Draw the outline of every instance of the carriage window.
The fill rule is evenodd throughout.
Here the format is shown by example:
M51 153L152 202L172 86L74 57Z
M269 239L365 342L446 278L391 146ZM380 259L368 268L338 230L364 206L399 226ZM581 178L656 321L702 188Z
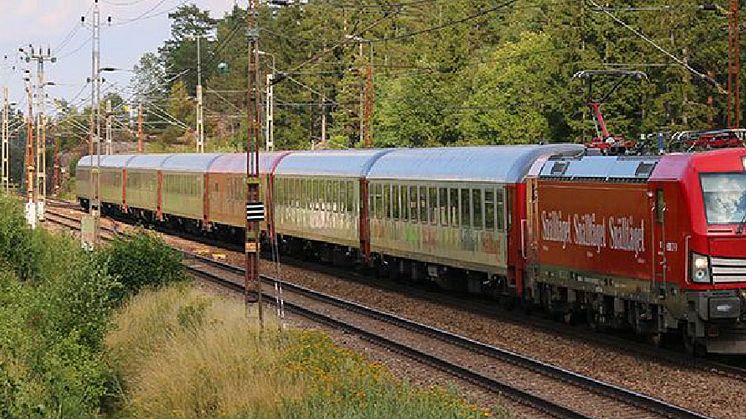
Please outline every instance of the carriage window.
M476 229L480 229L480 230L484 228L483 223L482 194L482 189L473 189L472 192L473 218L473 225Z
M438 216L440 220L442 226L448 226L448 188L440 188L439 191L438 212L439 214Z
M513 198L510 192L506 190L505 193L504 202L505 224L505 230L511 230L512 221L510 215L510 209L512 205L512 200Z
M471 227L470 197L470 189L461 189L460 197L461 221L461 225L464 227Z
M279 206L281 206L282 202L282 179L277 179L276 184L274 189L275 191L275 195L274 200L275 198L275 203Z
M429 189L429 220L431 224L437 224L437 201L438 197L437 192L437 188L431 186Z
M327 193L326 186L326 181L324 180L319 180L317 193L318 203L318 207L321 211L325 211L326 209L326 197Z
M352 181L348 181L347 184L347 201L348 199L347 205L348 211L352 212L356 212L356 207L354 201L354 185Z
M419 220L417 207L418 201L418 190L416 186L409 186L409 217L411 221L416 223Z
M427 188L422 185L419 189L419 218L420 222L426 224L428 221L428 216L427 211L428 213L427 202Z
M383 187L383 218L390 219L391 217L391 185L385 184Z
M384 213L383 212L383 185L379 184L374 185L375 193L375 214L377 219L382 219Z
M338 198L336 186L336 181L329 180L327 184L327 199L328 203L327 206L327 210L331 212L336 212L336 203Z
M484 197L485 211L485 228L489 231L495 230L495 209L494 190L490 189L486 189Z
M495 204L496 212L497 230L502 232L505 228L505 211L504 192L502 188L498 188L496 192L496 197Z
M321 184L319 180L314 178L313 182L312 197L313 205L313 209L315 210L319 210L320 208L321 192Z
M409 209L408 211L409 205L409 186L401 186L401 195L400 199L401 205L401 219L405 222L409 220Z
M293 191L294 202L295 208L300 208L301 206L302 191L301 186L301 179L295 177L294 182L294 193Z
M340 185L339 196L339 201L340 205L339 207L340 213L345 213L349 210L347 207L347 182L342 181Z
M457 227L459 226L459 190L451 187L450 191L449 210L449 214L452 226Z
M329 181L329 198L330 206L329 210L334 212L338 212L339 210L338 206L339 194L338 181Z
M392 215L393 219L398 220L400 219L400 185L392 185Z

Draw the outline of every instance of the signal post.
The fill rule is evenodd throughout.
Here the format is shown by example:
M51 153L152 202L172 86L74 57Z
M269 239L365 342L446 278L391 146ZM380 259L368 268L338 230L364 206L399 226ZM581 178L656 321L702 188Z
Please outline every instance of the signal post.
M261 144L261 103L259 89L260 85L259 62L259 32L257 18L256 0L250 0L247 21L249 41L248 78L248 136L246 152L247 171L246 176L247 185L246 206L245 245L246 268L245 273L245 299L247 306L254 303L258 304L259 324L263 327L262 293L259 272L260 232L260 223L264 218L264 206L260 199L259 158L259 151Z

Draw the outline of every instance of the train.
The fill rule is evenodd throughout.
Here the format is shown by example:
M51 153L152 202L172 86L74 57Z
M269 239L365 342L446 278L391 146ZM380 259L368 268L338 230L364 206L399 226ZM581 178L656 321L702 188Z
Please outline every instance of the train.
M746 148L651 156L591 156L581 144L539 145L267 152L260 155L261 200L265 203L265 219L261 224L263 249L272 246L282 253L310 256L334 265L371 269L394 279L433 283L444 289L488 296L499 302L542 308L563 319L584 318L597 329L628 329L655 342L677 334L690 352L746 355ZM86 155L76 164L77 194L81 205L87 209L93 197L92 183L98 172L102 212L228 240L242 238L246 214L246 154L216 154Z

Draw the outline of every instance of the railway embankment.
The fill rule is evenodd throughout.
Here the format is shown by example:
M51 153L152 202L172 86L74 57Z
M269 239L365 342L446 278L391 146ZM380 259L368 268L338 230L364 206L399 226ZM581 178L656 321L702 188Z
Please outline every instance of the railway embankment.
M452 391L438 388L420 389L399 381L381 365L372 364L359 354L338 347L322 333L290 329L281 333L271 324L260 333L247 319L242 301L201 290L185 279L180 255L155 236L145 233L119 239L94 252L81 251L78 240L69 234L27 229L18 201L0 196L0 417L276 417L281 416L304 417L475 417L493 413L466 404Z

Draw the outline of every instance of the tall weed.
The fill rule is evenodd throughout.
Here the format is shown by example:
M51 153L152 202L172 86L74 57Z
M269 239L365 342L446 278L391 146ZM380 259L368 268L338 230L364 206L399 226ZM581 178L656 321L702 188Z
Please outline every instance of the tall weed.
M131 299L115 316L115 327L106 339L109 354L127 387L129 414L136 417L178 417L305 418L476 417L485 414L463 402L450 391L439 389L423 391L398 382L384 368L370 364L361 356L336 346L321 333L298 331L279 333L274 325L262 331L247 321L245 308L241 302L208 295L190 286L182 285L144 292Z

